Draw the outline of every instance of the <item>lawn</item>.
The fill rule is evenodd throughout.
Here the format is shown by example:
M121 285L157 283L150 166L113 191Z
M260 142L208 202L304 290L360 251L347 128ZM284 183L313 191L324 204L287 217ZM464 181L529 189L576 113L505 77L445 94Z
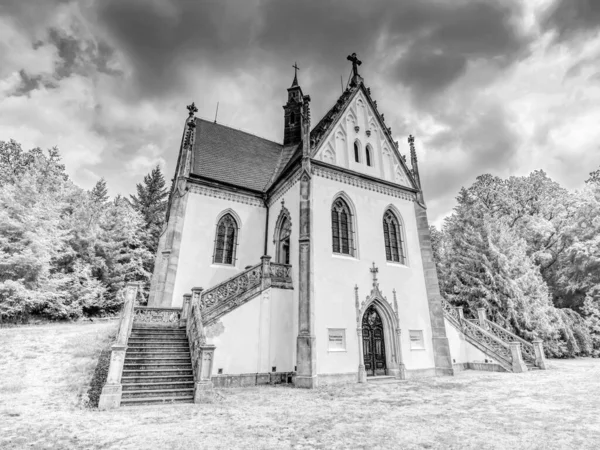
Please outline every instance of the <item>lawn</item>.
M550 360L550 370L516 374L467 371L452 377L419 379L392 384L343 385L308 391L284 386L221 390L212 404L132 407L106 412L85 408L86 394L98 356L116 327L116 322L84 325L55 325L0 329L0 448L68 449L101 448L137 449L254 448L338 448L519 449L600 448L600 359Z

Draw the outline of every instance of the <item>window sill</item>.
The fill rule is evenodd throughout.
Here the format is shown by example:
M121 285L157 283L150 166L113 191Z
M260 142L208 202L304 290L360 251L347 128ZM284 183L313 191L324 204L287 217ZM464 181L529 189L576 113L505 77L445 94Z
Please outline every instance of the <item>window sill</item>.
M328 353L347 353L347 350L340 350L328 349Z
M212 268L219 268L232 269L236 269L237 271L237 267L235 265L225 264L213 263L209 266Z
M332 253L332 257L342 259L355 261L359 261L359 259L357 257L345 254Z
M427 349L425 348L412 348L409 350L414 351L424 351Z
M386 265L394 267L405 268L409 268L409 266L408 265L397 262L390 261L386 261Z

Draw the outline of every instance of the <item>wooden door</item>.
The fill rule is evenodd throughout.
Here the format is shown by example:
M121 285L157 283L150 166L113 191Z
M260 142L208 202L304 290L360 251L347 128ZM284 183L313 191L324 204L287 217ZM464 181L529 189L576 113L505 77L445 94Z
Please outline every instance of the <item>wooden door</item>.
M363 317L362 325L363 335L363 347L364 363L367 376L386 375L386 366L385 347L383 325L379 314L373 305L368 308Z

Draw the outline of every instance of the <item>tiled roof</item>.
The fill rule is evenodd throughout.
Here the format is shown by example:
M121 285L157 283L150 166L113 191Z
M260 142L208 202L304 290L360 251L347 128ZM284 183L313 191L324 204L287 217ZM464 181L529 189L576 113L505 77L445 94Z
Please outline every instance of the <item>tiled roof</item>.
M265 191L287 164L297 145L285 147L281 144L238 130L219 124L196 118L196 135L194 143L194 165L192 173L218 181L257 191Z

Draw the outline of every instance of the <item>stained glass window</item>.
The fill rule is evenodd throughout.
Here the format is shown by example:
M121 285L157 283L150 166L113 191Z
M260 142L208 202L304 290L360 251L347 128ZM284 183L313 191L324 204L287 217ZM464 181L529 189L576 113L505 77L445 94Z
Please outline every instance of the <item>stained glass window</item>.
M353 241L352 218L349 207L343 199L339 198L333 204L331 213L332 217L332 232L333 252L343 254L354 255Z
M217 226L217 230L215 244L215 249L213 263L234 265L238 230L237 223L231 214L225 214L220 220Z
M404 246L402 239L401 227L400 222L391 210L389 210L384 214L383 223L384 240L385 244L386 261L397 262L402 264L406 264Z

